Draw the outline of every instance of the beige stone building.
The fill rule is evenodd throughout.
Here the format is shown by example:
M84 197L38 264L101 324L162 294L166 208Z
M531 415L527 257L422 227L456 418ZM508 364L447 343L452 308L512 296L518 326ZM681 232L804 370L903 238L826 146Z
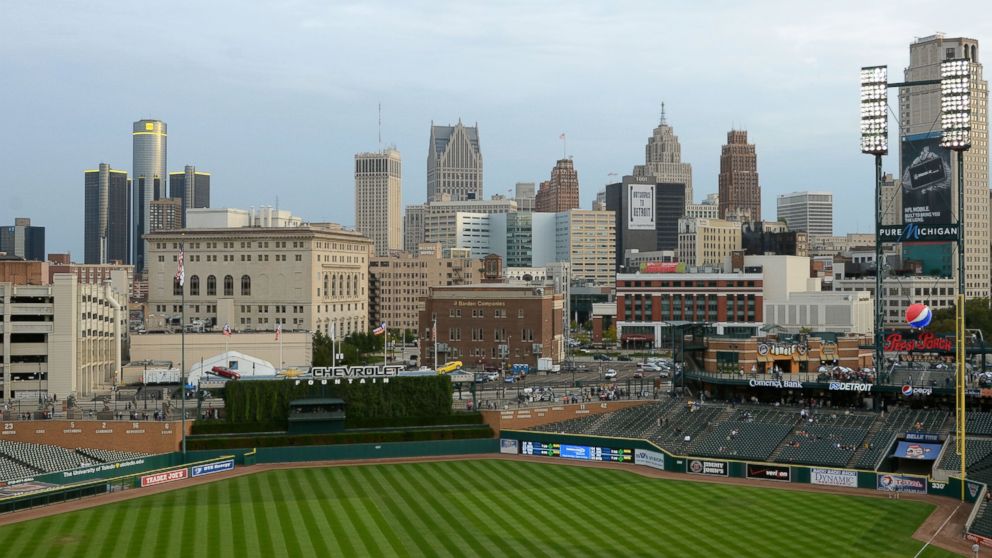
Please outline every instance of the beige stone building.
M734 251L741 251L742 241L741 223L717 219L679 219L679 241L678 246L679 260L688 266L703 267L715 267L723 265L724 259Z
M71 394L81 398L108 391L115 382L121 368L121 345L127 330L127 293L115 290L110 284L85 284L78 281L76 275L70 273L56 274L53 281L48 280L48 264L41 262L0 262L0 269L13 266L34 268L14 273L4 270L0 275L0 373L3 381L3 398L37 403L39 398L50 399L54 396L61 400Z
M388 148L382 151L371 153L360 153L355 155L355 228L373 241L375 254L381 256L404 248L403 219L401 200L401 157L398 149Z
M165 317L169 323L179 324L181 292L175 278L180 241L185 243L185 292L187 324L203 324L207 330L219 330L228 323L234 331L273 330L280 324L284 331L297 330L330 332L333 326L338 337L368 329L368 266L372 242L359 233L334 224L314 224L295 227L249 227L156 232L145 236L149 246L148 322Z
M585 284L591 282L596 285L613 287L615 280L615 267L614 263L616 238L615 223L615 215L613 211L604 211L574 209L561 213L556 221L558 246L556 248L557 260L570 263L572 280Z
M432 287L472 284L482 281L482 260L463 257L442 257L440 246L422 244L420 254L412 255L404 253L383 257L372 257L369 266L370 317L373 323L387 323L390 329L417 331L420 313L424 307L424 301ZM429 252L427 246L433 247Z

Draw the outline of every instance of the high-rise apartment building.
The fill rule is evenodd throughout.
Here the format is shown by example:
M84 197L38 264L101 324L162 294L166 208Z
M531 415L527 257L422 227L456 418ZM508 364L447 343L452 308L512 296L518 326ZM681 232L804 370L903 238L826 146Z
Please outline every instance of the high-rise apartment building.
M948 59L966 59L971 61L971 148L964 152L964 186L965 288L967 297L990 297L990 201L988 165L989 161L988 94L988 82L983 79L977 40L963 37L945 38L942 33L915 40L910 46L910 62L904 71L904 81L933 80L940 79L940 63ZM906 164L907 144L924 134L940 130L941 96L939 85L901 87L899 95L899 107L902 141L900 145L901 161ZM952 215L957 215L957 156L949 156L952 181L950 206ZM917 259L916 247L904 246L904 258ZM939 247L946 251L938 260L949 261L948 255L953 245L949 244ZM956 265L953 274L957 277Z
M150 232L183 229L183 221L182 200L175 198L160 198L162 199L153 200L150 205Z
M195 166L186 165L183 172L170 172L169 177L169 197L181 200L181 226L186 227L186 213L188 209L201 208L210 208L210 173L196 170Z
M129 263L131 256L130 248L131 236L131 199L130 182L126 171L112 169L109 164L100 163L98 169L84 171L84 262L88 264L99 264L115 262Z
M447 193L452 201L479 200L483 199L483 163L480 148L478 127L465 127L460 120L453 126L439 126L432 123L427 164L427 202L439 201Z
M383 256L390 252L404 250L403 221L401 201L401 158L399 150L388 148L382 151L371 153L360 153L355 155L355 229L372 239L376 255Z
M645 164L634 166L633 175L639 177L653 177L656 183L679 183L685 185L685 203L690 205L693 201L692 172L691 164L681 162L681 148L678 138L674 133L673 129L667 122L663 105L659 124L654 130L645 147Z
M735 251L740 251L742 247L742 231L741 224L733 221L702 219L683 219L678 222L679 230L679 242L678 247L679 261L689 266L704 267L719 267L723 265L725 258Z
M579 208L579 185L578 178L572 159L560 159L552 170L550 180L541 183L540 189L536 194L534 211L541 212L556 213Z
M424 218L427 208L427 204L419 204L407 206L404 214L403 235L403 248L405 252L412 254L417 253L418 246L425 242L425 237Z
M779 195L777 199L777 220L785 222L790 230L806 232L810 236L833 236L833 195L829 192L795 192L787 194Z
M743 130L733 130L727 133L727 144L723 146L720 159L719 188L719 213L721 219L731 219L741 221L761 221L761 192L757 167L755 146L747 141L747 132Z
M473 243L472 247L481 250L481 245L473 239L475 233L488 235L488 231L476 230L472 223L482 223L481 218L491 214L517 212L516 202L511 199L495 198L488 200L442 201L429 203L423 206L422 221L423 239L419 242L440 243L446 255L451 248L461 247L458 243L460 237ZM459 219L456 214L466 214ZM410 213L410 207L408 207L408 217ZM407 239L413 241L412 237ZM408 224L412 221L408 219Z
M570 263L572 279L578 283L610 287L614 286L615 272L614 260L616 239L615 216L611 211L573 209L565 212L557 214L556 261Z
M133 123L132 135L133 149L133 160L132 177L134 190L132 196L133 205L132 214L132 225L134 229L132 236L132 250L133 254L131 262L139 273L144 271L147 246L142 239L143 235L150 232L150 202L166 196L167 140L167 124L158 120L143 119Z
M46 261L45 237L45 227L32 226L30 218L15 218L15 223L11 226L0 227L0 253L35 261Z

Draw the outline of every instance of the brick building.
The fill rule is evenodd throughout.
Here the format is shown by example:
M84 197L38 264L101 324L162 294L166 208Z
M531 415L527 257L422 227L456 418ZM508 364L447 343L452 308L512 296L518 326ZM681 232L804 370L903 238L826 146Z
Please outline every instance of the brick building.
M660 273L656 274L618 274L616 284L616 318L617 338L622 344L635 343L649 343L660 347L662 331L672 321L706 322L715 328L717 334L734 335L754 335L763 323L763 275L759 273L730 273L708 274Z
M578 177L571 159L560 159L552 170L551 180L542 182L539 191L536 193L534 211L541 212L557 213L579 208L579 188Z
M434 353L431 331L434 319L437 319L437 339L438 361L461 360L467 368L499 367L503 368L513 364L528 364L535 368L538 358L549 357L558 362L564 358L563 330L564 322L564 297L549 288L494 283L459 286L446 286L432 288L420 315L421 363L433 363Z

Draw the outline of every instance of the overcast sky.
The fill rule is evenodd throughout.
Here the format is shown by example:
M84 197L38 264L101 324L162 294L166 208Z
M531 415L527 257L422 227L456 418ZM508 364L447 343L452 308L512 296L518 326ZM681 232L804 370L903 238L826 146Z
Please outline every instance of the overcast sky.
M560 2L392 2L141 2L0 0L0 225L22 215L47 228L47 247L50 252L69 250L81 261L83 238L83 170L102 162L131 171L131 122L144 117L167 121L169 171L193 164L212 173L213 207L281 206L307 219L354 224L352 160L355 152L377 150L377 105L382 103L382 139L402 151L404 204L424 201L429 123L478 122L485 167L485 196L508 191L517 181L544 181L562 152L562 131L579 175L582 205L586 209L612 173L627 174L644 157L644 144L657 123L662 100L682 145L683 160L693 164L695 198L716 191L720 149L731 127L746 129L757 148L764 216L774 219L776 195L797 190L829 190L835 193L835 234L871 229L873 162L858 150L858 67L887 63L895 80L908 62L908 43L938 31L992 43L992 11L987 2L697 2ZM889 156L885 168L894 171L897 157Z

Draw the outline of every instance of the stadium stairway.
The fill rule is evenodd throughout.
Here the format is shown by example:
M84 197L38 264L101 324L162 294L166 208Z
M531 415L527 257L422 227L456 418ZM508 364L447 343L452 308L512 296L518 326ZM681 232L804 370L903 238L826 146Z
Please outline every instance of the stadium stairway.
M875 439L876 434L885 426L886 422L884 418L878 415L869 427L865 440L871 441ZM868 448L866 444L862 444L855 452L847 465L848 468L857 468L857 464L861 461Z

